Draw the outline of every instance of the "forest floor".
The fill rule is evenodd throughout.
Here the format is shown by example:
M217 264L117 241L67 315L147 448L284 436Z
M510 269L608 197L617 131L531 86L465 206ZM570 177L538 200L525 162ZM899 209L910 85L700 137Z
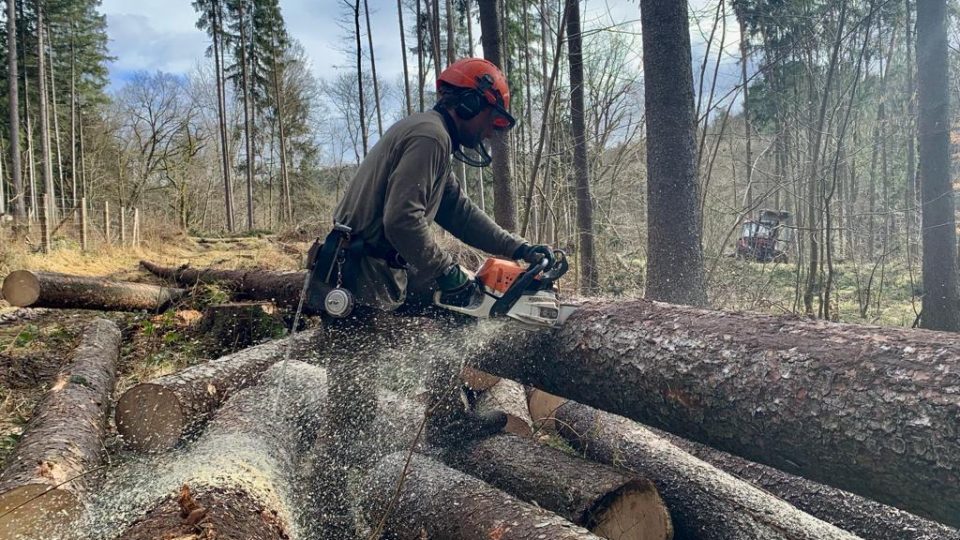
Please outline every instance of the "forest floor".
M0 463L15 445L34 408L77 343L87 322L97 315L116 321L124 335L115 398L137 383L219 355L216 346L208 342L198 328L202 310L208 304L227 299L226 292L207 285L186 301L165 313L107 313L79 310L13 309L0 299ZM0 281L14 269L40 270L159 284L158 279L137 267L141 258L172 267L187 263L196 267L251 268L286 270L300 269L310 238L290 236L251 236L230 242L204 241L182 235L144 243L144 248L106 248L93 253L82 253L77 246L62 246L47 256L0 246ZM848 262L837 265L831 319L852 323L910 327L919 308L919 299L913 296L919 275L909 273L903 265L893 262L885 266L863 267ZM708 294L715 309L755 311L773 314L802 313L803 301L797 293L796 265L788 264L762 264L723 258L712 269ZM616 291L627 297L642 293L629 287ZM867 305L865 318L861 316L861 304ZM115 436L107 448L117 449ZM642 262L631 261L632 265L642 267ZM869 302L864 291L870 290Z

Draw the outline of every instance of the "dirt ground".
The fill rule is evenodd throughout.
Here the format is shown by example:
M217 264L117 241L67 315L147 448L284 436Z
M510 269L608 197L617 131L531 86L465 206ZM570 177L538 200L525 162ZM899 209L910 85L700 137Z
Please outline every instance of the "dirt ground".
M0 300L0 463L12 451L33 410L62 366L67 363L87 324L95 316L105 317L117 323L124 336L114 399L137 383L216 356L215 349L197 329L203 306L226 298L226 293L213 287L205 287L179 306L164 313L109 313L96 311L14 308ZM161 280L138 268L138 262L143 259L169 266L188 264L193 266L285 270L299 269L309 243L297 238L254 237L223 241L182 237L146 242L142 248L115 248L84 254L78 249L60 249L48 255L33 254L7 245L0 248L0 281L13 269L39 270L158 284Z

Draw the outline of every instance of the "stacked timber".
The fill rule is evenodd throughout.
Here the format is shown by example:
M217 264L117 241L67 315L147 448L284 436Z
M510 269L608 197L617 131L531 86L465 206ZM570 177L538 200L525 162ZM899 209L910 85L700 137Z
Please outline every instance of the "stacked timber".
M848 325L741 313L729 313L637 300L612 304L586 303L557 331L500 333L471 363L476 368L560 395L791 473L837 487L953 526L960 525L960 455L956 420L960 415L960 336L951 333Z
M116 364L119 354L121 334L114 322L96 318L85 330L79 346L75 349L71 362L58 375L54 383L34 411L31 419L0 476L0 538L45 538L59 532L79 515L87 499L90 488L89 474L100 467L107 425L107 416L115 380Z
M116 406L115 419L118 431L130 448L143 452L155 452L173 447L186 435L198 429L226 399L238 390L259 383L266 368L285 358L303 358L311 355L318 342L319 330L309 330L287 338L265 343L134 386L122 395Z
M11 305L21 307L76 309L90 309L106 311L138 311L143 310L155 312L162 311L182 299L190 292L186 289L162 287L148 284L115 281L104 278L77 276L48 272L18 270L10 273L4 280L2 290L3 296Z

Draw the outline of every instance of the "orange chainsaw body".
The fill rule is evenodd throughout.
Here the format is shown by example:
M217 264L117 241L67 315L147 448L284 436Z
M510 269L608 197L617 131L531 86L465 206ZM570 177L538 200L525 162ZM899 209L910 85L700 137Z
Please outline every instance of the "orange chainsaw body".
M524 273L525 268L513 261L496 258L487 258L477 272L476 276L482 284L492 291L502 294L506 292L519 276Z

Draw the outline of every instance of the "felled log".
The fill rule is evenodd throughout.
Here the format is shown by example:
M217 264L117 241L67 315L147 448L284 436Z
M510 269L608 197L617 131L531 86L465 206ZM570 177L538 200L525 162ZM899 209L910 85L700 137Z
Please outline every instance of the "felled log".
M502 540L524 540L543 539L560 540L572 539L584 540L601 538L552 513L517 499L471 476L461 473L427 457L417 454L412 455L409 464L405 468L407 453L398 451L383 458L369 472L364 482L361 509L368 523L377 531L380 524L383 528L381 532L399 538L428 538L440 540L495 538Z
M291 360L286 366L275 365L264 375L265 384L242 390L228 400L212 420L200 439L178 458L177 473L161 479L152 489L166 489L166 494L118 537L124 540L152 540L159 538L199 537L236 540L252 538L259 540L285 539L298 536L297 509L307 503L300 496L298 454L311 443L322 416L326 379L324 369Z
M658 436L682 450L726 472L782 499L806 513L859 536L876 540L955 540L960 538L960 533L955 529L835 488L783 472L676 436L656 429L637 425L638 431ZM564 417L572 410L586 407L536 389L530 395L531 416L549 431L556 432L556 411L567 402L572 403L563 413ZM572 442L579 444L584 436L571 437Z
M631 420L569 401L554 411L557 428L561 435L589 458L602 463L614 464L639 473L653 481L670 511L677 539L717 540L758 538L787 540L850 539L858 537L807 514L787 503L685 452Z
M453 448L441 453L443 461L454 468L478 478L523 500L532 501L570 521L586 528L598 536L612 540L652 540L673 538L673 529L668 512L654 485L647 479L574 456L514 435L505 434L488 438L473 444Z
M164 450L176 445L183 437L202 425L229 396L242 388L258 383L267 368L284 358L285 354L296 359L312 353L319 330L308 330L293 337L270 342L187 368L179 372L136 385L122 395L116 406L115 421L117 428L125 443L136 451L145 452Z
M524 437L533 437L533 431L531 426L532 422L528 408L526 396L524 389L520 384L508 379L500 379L497 383L485 391L479 394L475 407L477 411L499 410L507 414L507 424L504 430L509 433Z
M952 525L960 525L960 450L956 420L960 415L960 335L942 332L849 325L742 313L727 313L639 300L581 306L558 331L500 333L471 364L484 371L510 378L779 469L837 487Z
M141 267L155 275L177 283L183 287L192 287L198 284L218 283L230 289L237 300L271 301L284 307L297 306L305 278L305 271L280 272L261 270L225 270L206 268L193 268L188 266L176 267L165 267L144 260L140 262Z
M100 465L111 395L115 381L115 373L122 333L112 321L96 318L86 329L69 365L59 373L53 385L40 402L0 477L0 538L45 538L77 517L85 504L89 487L87 475Z
M487 390L495 385L501 378L472 368L465 365L461 372L461 378L463 382L470 390L477 391L482 391Z
M107 311L161 311L183 298L190 292L184 289L171 288L139 283L113 281L103 278L77 276L48 272L18 270L10 273L4 280L2 290L3 296L12 306L29 307L42 307L68 309L91 309Z

